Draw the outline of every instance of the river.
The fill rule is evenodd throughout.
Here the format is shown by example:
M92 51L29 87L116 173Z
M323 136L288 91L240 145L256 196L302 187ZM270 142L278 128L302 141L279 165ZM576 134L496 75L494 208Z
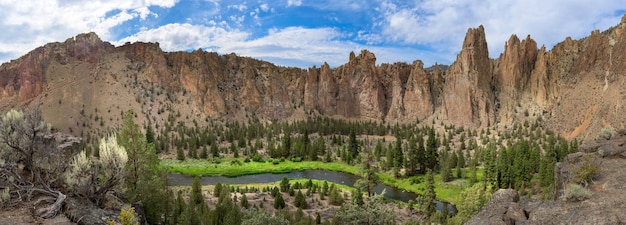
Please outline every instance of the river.
M267 173L241 176L237 177L211 176L201 177L200 181L202 185L214 185L218 182L224 184L239 184L266 183L280 181L283 177L287 177L291 179L298 178L324 180L353 187L355 182L361 177L355 175L341 172L322 170L307 170L299 171L295 170L290 173L278 174ZM376 193L380 194L385 190L384 198L387 198L407 202L412 199L415 200L419 196L415 193L403 190L390 186L382 184L378 184L373 190ZM190 186L193 182L193 176L173 173L168 176L168 184L174 186ZM437 211L443 211L447 207L449 212L455 214L457 211L454 205L435 200Z

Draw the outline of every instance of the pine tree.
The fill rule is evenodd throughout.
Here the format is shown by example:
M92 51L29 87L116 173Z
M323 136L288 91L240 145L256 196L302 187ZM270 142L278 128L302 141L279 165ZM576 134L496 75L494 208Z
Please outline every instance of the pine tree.
M338 188L336 188L335 184L332 184L330 187L329 202L330 204L335 205L339 205L343 204L344 200L342 196L340 194Z
M232 142L230 146L230 151L233 153L233 157L236 158L240 157L239 156L239 148L233 143Z
M438 164L438 153L437 151L439 146L439 142L436 137L435 133L434 128L431 127L428 132L428 138L426 142L426 157L425 161L426 165L426 169L434 170L435 168Z
M484 182L489 185L495 185L497 180L497 165L496 161L497 157L497 154L494 143L489 143L491 144L488 144L486 149L484 149L483 156L483 161L485 165L485 169L483 179Z
M274 208L277 209L281 209L285 208L285 203L281 193L278 193L275 198L274 203Z
M409 150L408 157L409 158L406 162L406 175L409 176L413 176L417 175L419 169L418 150L417 144L414 138L410 137L408 144L408 152Z
M309 154L310 157L311 152L308 152L312 149L310 141L308 129L304 129L304 131L302 135L302 141L301 139L302 145L302 150L305 154ZM314 154L317 155L317 153ZM312 159L312 157L309 158Z
M202 150L199 157L202 159L207 159L208 157L208 151L205 145L202 148Z
M349 153L350 155L353 159L356 158L359 152L359 148L360 148L359 144L356 138L356 134L355 134L354 130L351 130L349 136Z
M185 155L183 149L179 147L177 147L177 160L184 161L185 159Z
M390 146L389 146L386 151L386 162L387 166L386 167L387 169L394 168L394 164L395 160L394 157L395 156L393 148Z
M149 121L147 126L146 129L146 142L150 144L153 143L155 143L155 136L154 131L153 131L151 122Z
M188 156L191 158L196 159L198 158L197 151L197 146L196 148L195 144L189 144Z
M321 224L321 217L319 213L319 212L316 213L316 217L315 222L316 220L315 224Z
M301 209L306 209L308 207L307 204L305 197L301 191L302 190L298 190L297 194L295 196L294 201L295 206Z
M283 192L287 192L289 189L290 187L289 180L286 176L282 178L280 185L280 191Z
M247 209L249 208L249 203L247 199L245 192L244 195L243 193L240 201L240 203L241 207Z
M213 194L214 197L219 197L223 188L221 183L219 182L217 182L214 187Z
M434 185L434 176L431 170L427 170L426 177L425 189L424 198L425 196L424 202L423 202L426 215L431 216L432 216L435 211L435 206L436 195Z
M164 213L163 206L167 198L165 197L166 183L165 179L167 175L161 168L159 164L159 159L157 155L153 144L147 142L138 125L133 120L134 117L132 111L128 111L124 116L124 122L118 134L118 143L127 150L128 160L126 167L127 171L126 184L127 189L126 194L127 198L132 202L141 201L144 205L144 210L146 214L146 218L149 223L160 223Z
M404 164L404 155L402 147L402 140L400 136L397 136L396 139L396 144L394 150L394 167L401 170Z
M281 157L283 157L287 158L292 154L291 150L292 146L291 135L289 132L285 132L285 133L282 139L282 146Z
M439 159L441 170L441 178L443 182L448 182L452 180L451 167L451 161L448 152L444 150L440 156L440 161Z
M329 186L327 181L325 180L322 186L322 189L320 195L323 196L328 196L329 192Z
M424 145L424 140L421 134L417 134L417 145L416 158L418 169L418 174L425 174L426 170L426 151Z
M199 177L195 176L194 179L192 186L191 195L190 200L191 198L191 205L195 206L200 204L204 201L201 188L200 181Z
M364 202L361 190L362 189L358 188L356 190L352 192L352 195L353 203L357 205L361 206L365 203Z
M375 147L374 154L377 160L379 160L382 154L383 150L382 142L383 141L379 140L376 145Z
M356 181L354 186L360 189L367 190L368 196L372 197L373 188L379 183L380 179L377 174L378 170L376 166L374 165L374 161L373 156L369 148L366 148L366 160L362 162L362 167L364 174L363 178Z
M212 143L214 144L211 144L211 153L213 157L219 157L219 151L218 147L216 143Z

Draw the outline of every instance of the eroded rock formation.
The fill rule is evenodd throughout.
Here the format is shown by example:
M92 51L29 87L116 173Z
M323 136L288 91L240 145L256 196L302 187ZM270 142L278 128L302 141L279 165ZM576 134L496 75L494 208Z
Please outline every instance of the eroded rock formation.
M157 43L130 43L117 47L102 41L93 33L79 35L62 43L51 43L36 49L22 57L0 66L0 104L4 109L35 101L48 106L46 113L56 112L53 104L69 97L73 99L66 115L70 118L55 124L62 129L77 126L79 106L97 108L124 107L137 108L145 119L153 112L177 109L186 117L197 118L241 119L251 116L266 120L302 119L308 116L327 116L353 119L406 122L429 119L467 127L475 128L543 118L548 126L564 136L586 139L607 123L619 128L625 128L626 117L622 117L626 68L626 16L621 23L604 32L594 31L588 37L578 40L568 38L549 50L544 46L538 48L536 43L529 35L521 41L515 34L509 38L499 58L490 60L484 27L468 29L462 48L454 63L448 67L437 65L427 68L418 59L412 63L377 64L374 53L364 50L359 53L350 53L347 63L333 69L327 64L307 69L280 67L267 62L231 54L224 55L200 50L189 52L163 52ZM121 103L110 101L125 96L134 96L136 102ZM156 93L168 95L168 102L152 95Z

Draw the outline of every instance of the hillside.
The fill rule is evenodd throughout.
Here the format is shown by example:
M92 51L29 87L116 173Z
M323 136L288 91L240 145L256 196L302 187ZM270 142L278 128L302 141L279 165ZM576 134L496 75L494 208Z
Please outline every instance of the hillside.
M377 65L375 54L363 49L359 54L350 53L347 64L332 69L325 63L322 67L305 69L280 67L267 62L231 54L225 55L199 50L191 52L163 52L157 43L128 43L122 46L115 46L103 41L94 33L80 34L61 43L51 43L38 48L19 58L0 66L0 109L4 111L29 105L39 105L47 121L60 131L81 135L87 132L102 132L120 124L123 110L131 109L140 113L138 121L145 123L149 120L156 126L162 125L171 115L183 121L235 120L244 121L252 116L265 120L295 120L313 116L324 116L349 119L394 122L412 122L416 120L432 120L471 128L508 125L525 120L542 120L551 129L567 138L591 139L601 127L609 124L618 129L625 128L626 117L621 114L626 93L623 88L626 78L626 15L619 24L603 32L593 31L588 37L578 40L566 39L549 50L544 46L538 47L536 42L528 36L521 41L515 34L511 36L499 58L489 59L484 27L468 29L464 42L455 62L448 66L435 66L425 69L421 61Z

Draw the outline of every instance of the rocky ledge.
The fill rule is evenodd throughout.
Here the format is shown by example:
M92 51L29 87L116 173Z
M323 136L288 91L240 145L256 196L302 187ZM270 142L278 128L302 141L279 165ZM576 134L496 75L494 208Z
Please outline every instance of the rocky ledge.
M467 224L626 224L626 193L623 188L626 187L626 170L622 169L626 166L626 133L622 131L614 138L610 140L590 141L580 146L580 152L569 154L563 163L558 163L555 167L556 199L551 201L544 201L532 198L520 197L515 190L507 189L501 189L494 193L488 205L482 209L480 213L472 218ZM588 160L594 160L599 166L599 171L588 184L586 188L590 190L591 194L588 198L572 200L565 195L567 183L574 183L573 168L578 168Z

